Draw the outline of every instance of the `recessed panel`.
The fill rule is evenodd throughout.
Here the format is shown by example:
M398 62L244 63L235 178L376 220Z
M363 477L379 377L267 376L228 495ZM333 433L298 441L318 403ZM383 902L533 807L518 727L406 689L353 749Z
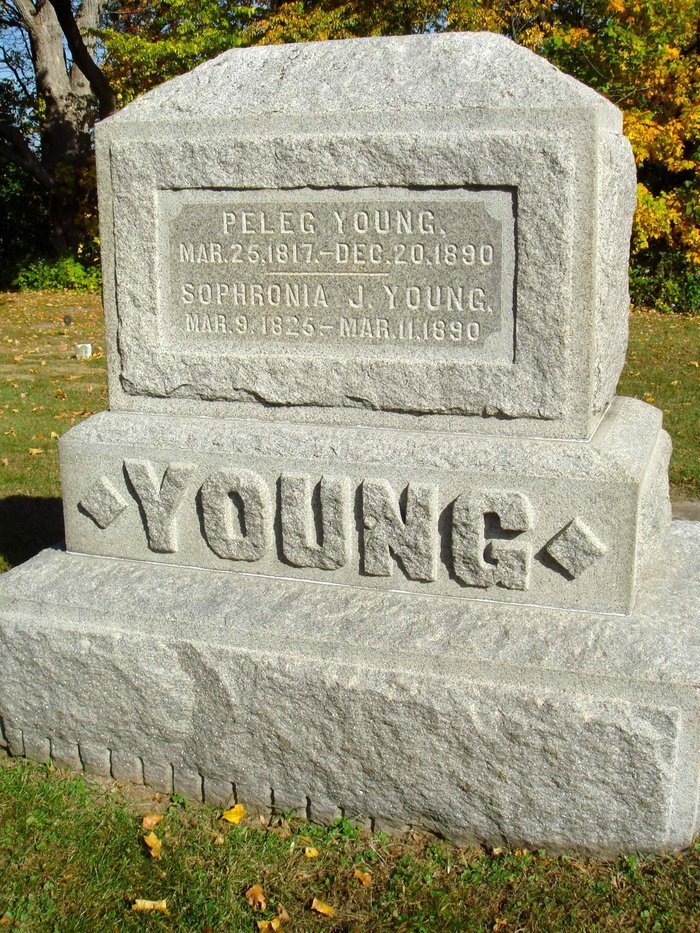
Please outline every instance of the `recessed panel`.
M162 277L162 332L165 346L191 352L242 353L326 354L337 356L399 357L416 354L462 360L512 362L514 341L514 195L509 190L483 189L408 190L396 188L312 191L161 191L159 200Z

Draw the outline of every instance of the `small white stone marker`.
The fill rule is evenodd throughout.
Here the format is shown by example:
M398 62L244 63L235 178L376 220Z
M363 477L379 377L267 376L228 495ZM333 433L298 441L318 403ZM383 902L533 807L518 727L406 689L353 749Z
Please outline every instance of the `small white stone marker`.
M84 360L90 359L92 355L92 345L89 343L82 343L76 344L75 351L75 356L77 359Z

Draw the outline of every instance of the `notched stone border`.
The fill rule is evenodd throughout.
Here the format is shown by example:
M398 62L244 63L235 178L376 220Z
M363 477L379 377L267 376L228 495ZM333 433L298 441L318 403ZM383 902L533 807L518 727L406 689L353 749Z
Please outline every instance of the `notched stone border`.
M27 759L40 763L52 762L56 767L91 776L146 786L166 795L178 794L190 800L216 807L226 807L242 802L254 811L268 818L290 813L313 822L328 825L339 819L349 819L355 825L371 831L404 832L413 829L412 825L377 817L369 817L350 808L329 803L319 804L306 797L304 804L287 799L271 787L267 799L251 792L239 798L239 788L236 783L205 775L184 766L155 760L147 761L137 755L88 742L77 743L58 737L47 737L33 729L23 729L0 718L0 753L4 750L10 757Z

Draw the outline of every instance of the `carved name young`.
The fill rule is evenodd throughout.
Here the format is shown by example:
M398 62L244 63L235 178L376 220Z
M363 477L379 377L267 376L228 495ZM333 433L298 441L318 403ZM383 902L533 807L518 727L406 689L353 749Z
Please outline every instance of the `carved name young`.
M238 346L286 343L302 348L320 344L401 354L407 345L421 344L436 355L470 354L482 359L510 362L513 354L513 309L514 225L512 196L508 191L458 189L427 192L390 189L381 192L363 190L351 193L332 192L276 194L274 200L244 192L163 192L165 277L169 284L165 316L170 340L185 346L204 341Z
M209 551L232 568L269 571L278 563L277 573L284 574L284 566L332 572L355 566L358 576L403 579L429 584L446 575L458 587L528 591L534 551L542 547L559 574L572 580L603 556L607 549L579 515L575 517L548 541L535 541L535 514L528 496L516 490L474 488L462 490L441 511L437 485L413 482L398 488L384 479L369 479L354 485L348 477L282 473L274 482L248 469L220 468L201 479L195 464L177 461L160 470L147 460L126 459L123 463L123 475L140 511L147 547L152 554L177 554L181 549L181 527L196 528ZM117 521L128 505L109 477L99 477L77 507L102 530Z

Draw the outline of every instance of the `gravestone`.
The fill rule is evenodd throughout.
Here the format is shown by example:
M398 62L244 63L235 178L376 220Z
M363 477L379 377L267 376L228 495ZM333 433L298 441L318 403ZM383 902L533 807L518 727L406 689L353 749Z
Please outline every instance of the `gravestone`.
M139 99L96 128L111 409L69 430L60 445L67 550L44 552L0 581L3 680L0 695L4 740L13 751L219 803L232 799L328 821L344 813L379 828L413 826L457 838L600 851L687 846L698 824L697 590L693 590L695 525L670 522L667 473L670 445L656 408L614 395L626 348L628 247L635 196L634 164L618 110L599 95L501 36L452 34L233 50Z

